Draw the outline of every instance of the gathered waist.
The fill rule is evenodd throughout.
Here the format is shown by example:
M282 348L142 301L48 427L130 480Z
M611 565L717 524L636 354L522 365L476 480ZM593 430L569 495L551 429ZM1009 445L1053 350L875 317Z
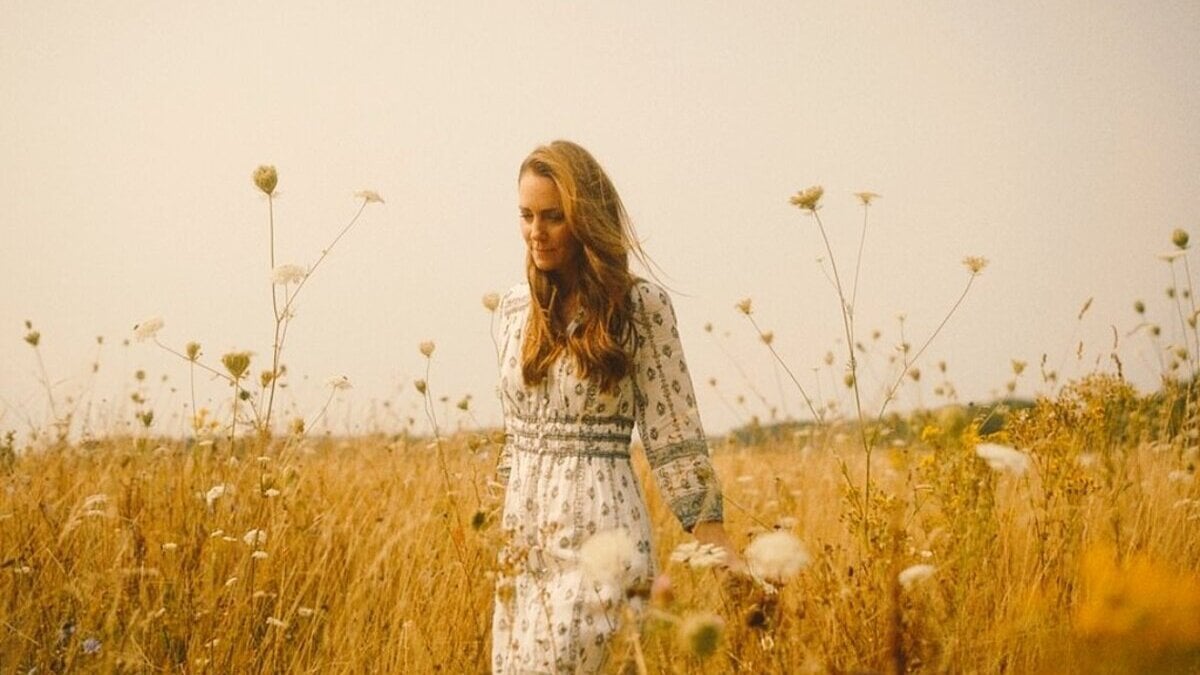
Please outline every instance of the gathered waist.
M536 454L576 456L617 457L629 458L633 419L618 417L590 418L586 417L572 418L565 417L535 418L514 416L509 418L506 441L513 449Z

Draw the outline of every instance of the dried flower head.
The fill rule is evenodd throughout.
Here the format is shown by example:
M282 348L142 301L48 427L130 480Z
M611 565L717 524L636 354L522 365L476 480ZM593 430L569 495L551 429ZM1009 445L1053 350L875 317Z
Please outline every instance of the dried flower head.
M632 570L637 551L635 542L628 532L622 528L600 531L584 541L579 550L580 561L583 572L588 578L601 583L624 587Z
M272 284L279 285L297 284L304 280L308 272L304 266L293 264L282 264L277 266L272 270L271 277Z
M1012 447L991 443L979 443L976 448L976 455L983 459L993 470L1021 475L1027 471L1030 461L1028 456Z
M967 256L962 261L964 266L969 270L972 275L979 275L988 263L987 259L981 256Z
M1019 360L1013 359L1011 362L1011 367L1014 375L1019 376L1021 375L1027 366L1027 362Z
M1185 230L1177 228L1173 231L1171 239L1173 244L1180 250L1184 250L1188 248L1189 240L1190 239L1189 235Z
M790 198L790 203L804 210L815 212L819 207L819 201L823 194L823 188L820 186L812 186L799 192Z
M266 531L259 529L251 529L244 534L242 539L247 545L257 547L265 546L267 539L267 535Z
M757 536L745 550L746 559L752 573L765 579L785 583L798 574L809 563L809 556L802 542L792 533L785 531L775 531Z
M134 326L134 336L137 341L144 341L148 339L153 339L157 334L165 325L163 319L159 316L153 316Z
M424 395L427 390L427 382L423 379L417 379L414 383L415 388L420 394Z
M707 658L716 652L724 627L724 622L719 616L709 613L697 613L686 616L679 626L679 637L684 647L694 656L700 658Z
M903 588L909 588L915 584L932 576L936 570L935 566L928 564L918 564L906 568L898 574L898 581Z
M384 203L384 201L376 191L372 190L360 190L355 193L355 197L363 199L365 203Z
M351 388L353 388L347 376L343 375L337 375L331 377L326 380L326 385L335 390L345 390Z
M270 196L273 192L277 185L278 179L276 168L272 165L260 165L252 174L254 184L264 193Z
M24 336L24 340L30 345L35 348L39 345L40 341L40 332L35 330L31 330Z
M187 343L185 348L185 352L189 361L196 361L201 353L201 345L195 341Z
M430 358L434 352L435 348L435 343L432 341L424 341L419 344L419 350L421 354L427 358Z
M752 312L752 302L751 298L744 298L735 304L735 306L742 314L749 316Z
M773 331L766 331L760 334L760 338L764 344L769 346L772 344L774 337Z
M230 374L236 380L241 379L246 373L250 364L251 352L229 352L222 356L222 363Z
M490 312L496 311L500 303L500 295L494 292L490 292L483 295L482 302L483 306Z
M696 541L682 543L674 549L670 557L670 561L688 564L691 568L706 568L721 564L725 561L727 553L724 548L711 543L701 543Z
M864 206L869 206L873 200L879 198L879 194L867 191L859 192L854 193L859 199Z

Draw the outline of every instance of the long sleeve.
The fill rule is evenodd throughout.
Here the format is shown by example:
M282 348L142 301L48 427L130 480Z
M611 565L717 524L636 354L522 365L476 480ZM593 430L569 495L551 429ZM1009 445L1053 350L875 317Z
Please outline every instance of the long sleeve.
M632 291L635 325L634 380L637 427L658 488L685 530L690 532L698 522L724 520L721 491L710 458L696 403L693 386L681 346L673 308L667 293L656 285L641 280Z
M500 319L497 359L500 375L500 384L496 389L501 403L506 434L505 441L498 455L496 469L497 483L507 486L511 470L511 460L510 415L508 395L509 384L505 378L519 372L519 366L523 312L528 306L528 294L523 292L524 286L519 284L509 290L504 294L498 307Z

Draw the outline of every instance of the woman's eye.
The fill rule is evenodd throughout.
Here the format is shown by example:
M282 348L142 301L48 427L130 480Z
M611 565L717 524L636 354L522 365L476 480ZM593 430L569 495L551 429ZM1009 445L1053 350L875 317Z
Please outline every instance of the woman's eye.
M519 216L524 222L528 223L532 222L533 218L532 214L527 213L523 213Z

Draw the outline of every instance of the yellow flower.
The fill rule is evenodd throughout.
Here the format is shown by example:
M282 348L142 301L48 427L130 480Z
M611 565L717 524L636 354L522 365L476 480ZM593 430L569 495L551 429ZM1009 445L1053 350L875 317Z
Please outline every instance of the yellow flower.
M808 211L813 212L819 208L819 201L823 194L823 188L820 186L812 186L800 191L790 199L791 204Z
M988 263L987 259L981 256L968 256L963 259L963 263L973 276L981 273Z
M879 198L879 194L867 191L859 192L854 193L859 199L864 206L869 206L873 200Z
M277 185L278 178L276 168L272 165L260 165L253 173L253 180L256 186L263 192L268 195L272 195Z

